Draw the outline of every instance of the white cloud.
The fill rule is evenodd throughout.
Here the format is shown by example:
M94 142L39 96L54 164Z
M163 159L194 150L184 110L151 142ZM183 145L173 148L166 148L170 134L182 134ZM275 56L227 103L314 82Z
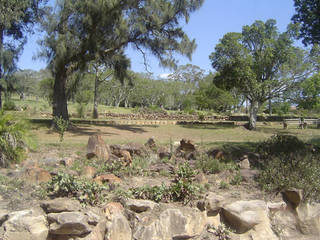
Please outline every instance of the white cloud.
M168 77L171 73L162 73L164 74L160 74L159 77L159 78L163 79L167 79Z

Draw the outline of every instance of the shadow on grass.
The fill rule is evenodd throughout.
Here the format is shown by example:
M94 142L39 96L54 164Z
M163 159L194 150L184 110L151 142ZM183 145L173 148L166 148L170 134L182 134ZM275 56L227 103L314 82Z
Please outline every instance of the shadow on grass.
M197 129L210 129L214 130L219 129L227 129L234 128L238 127L234 125L233 122L219 122L215 123L194 123L196 124L190 123L182 123L177 125L184 127L182 128Z

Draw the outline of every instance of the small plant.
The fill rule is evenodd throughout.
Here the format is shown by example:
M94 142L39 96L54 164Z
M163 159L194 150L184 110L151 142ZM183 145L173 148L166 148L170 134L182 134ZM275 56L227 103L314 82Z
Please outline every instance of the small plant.
M83 179L80 179L74 176L59 172L56 176L53 177L51 181L47 183L45 187L48 194L57 197L74 197L80 201L81 203L93 205L99 203L101 200L101 193L104 188L94 182Z
M146 199L152 200L157 202L180 201L186 204L192 200L196 199L198 197L200 190L199 186L198 186L193 183L193 179L196 173L188 164L185 164L180 166L176 174L174 182L168 186L166 186L163 184L160 186L154 186L152 187L148 186L137 188L131 188L130 190L132 194L135 198Z
M202 113L198 113L198 117L199 121L204 121L205 119L205 115Z
M207 228L208 231L212 233L216 236L217 236L219 240L231 240L231 235L230 237L231 230L229 229L222 223L223 224L219 225L216 229L214 226L210 225Z
M15 101L10 100L12 99L7 98L6 99L3 105L3 109L7 111L12 111L17 110L17 108L14 102Z
M229 184L223 181L221 181L220 184L219 188L222 189L229 189Z
M53 120L54 120L55 125L59 133L60 141L61 143L64 139L64 134L67 129L68 129L69 125L69 121L62 118L62 116L58 117L55 116Z
M26 120L13 117L13 115L9 114L5 114L4 111L0 111L0 166L7 167L11 163L19 163L23 159L25 150L25 143L29 140L27 132L29 128L29 124Z
M238 172L235 174L230 182L231 185L240 185L242 181L242 177L240 173L240 171L236 171Z
M196 163L196 167L205 173L210 174L214 174L219 173L225 170L233 170L237 169L237 167L235 163L231 162L228 163L223 161L218 160L205 155L202 155L200 159Z

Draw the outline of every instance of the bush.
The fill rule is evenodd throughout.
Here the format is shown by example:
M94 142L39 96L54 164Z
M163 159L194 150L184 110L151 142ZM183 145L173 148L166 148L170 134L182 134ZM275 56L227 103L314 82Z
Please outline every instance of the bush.
M300 155L304 155L311 151L310 147L307 144L300 140L295 136L289 135L276 135L258 145L257 150L257 152L261 155L262 159L266 159L272 156L285 156L289 157L294 156L298 154Z
M82 103L78 103L76 109L77 113L79 118L86 118L87 106L87 104Z
M6 114L2 111L0 111L0 166L7 167L11 163L18 163L22 160L25 146L25 144L28 140L27 135L27 131L29 127L28 122L23 119L18 119L9 114Z
M270 192L279 192L286 189L291 188L295 188L302 189L304 193L304 201L320 201L320 165L319 156L309 154L305 156L299 155L289 158L285 156L273 157L264 164L263 168L258 177L258 182L263 189Z
M68 120L64 120L62 117L62 116L58 117L54 117L53 120L58 131L59 132L60 142L62 142L64 138L64 132L68 129L69 125L69 121Z
M318 151L312 151L312 148L308 145L294 136L284 135L278 135L272 137L258 146L258 149L263 161L260 166L262 169L257 180L262 188L267 191L281 191L292 187L304 190L304 201L320 201L320 157Z
M6 99L3 105L3 109L6 111L13 111L17 110L17 108L15 104L12 100L8 99Z
M49 195L56 197L73 197L79 200L81 203L93 205L98 203L102 200L101 195L103 188L95 182L84 179L80 179L75 177L74 176L59 172L57 175L52 178L52 180L45 185L46 191Z
M152 187L148 186L137 188L130 188L131 193L135 198L152 200L158 202L163 201L161 202L176 201L181 201L185 204L197 198L201 189L193 183L193 179L196 173L188 164L185 164L180 166L176 174L175 180L170 186L166 186L163 184L160 186L154 186Z
M214 174L219 173L225 170L233 170L237 169L237 167L235 163L231 162L224 162L217 159L211 158L207 156L202 156L196 163L196 167L206 174Z

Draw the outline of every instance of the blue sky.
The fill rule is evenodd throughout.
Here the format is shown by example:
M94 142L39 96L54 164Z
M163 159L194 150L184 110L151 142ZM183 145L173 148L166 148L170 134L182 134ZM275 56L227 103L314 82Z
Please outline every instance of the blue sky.
M278 28L281 32L286 30L291 18L294 13L293 0L206 0L200 10L192 14L189 23L183 27L191 39L195 38L197 43L197 48L192 57L192 61L180 56L177 56L180 65L189 63L197 65L208 72L213 70L210 64L209 55L213 51L215 46L224 35L229 32L240 32L243 26L252 24L256 20L266 20L271 18L276 19ZM35 40L40 37L39 33L29 37L28 42L18 64L19 68L24 69L31 69L38 70L47 66L44 61L32 59L39 49ZM127 54L131 60L132 70L138 72L145 72L145 68L143 63L143 59L140 53L128 48ZM154 77L170 73L171 69L166 69L159 67L158 61L148 54L149 71L154 73Z

